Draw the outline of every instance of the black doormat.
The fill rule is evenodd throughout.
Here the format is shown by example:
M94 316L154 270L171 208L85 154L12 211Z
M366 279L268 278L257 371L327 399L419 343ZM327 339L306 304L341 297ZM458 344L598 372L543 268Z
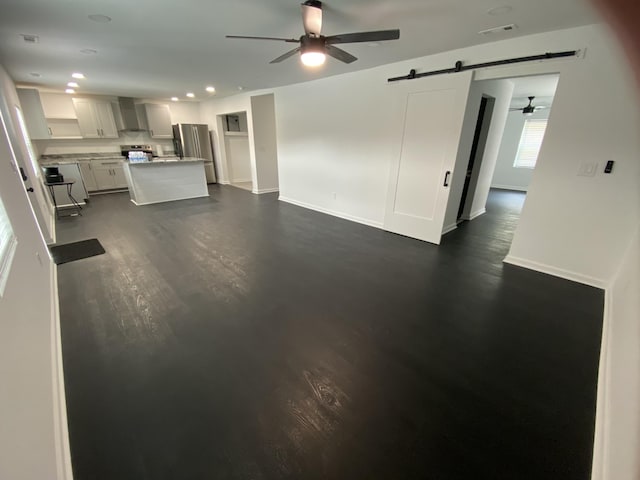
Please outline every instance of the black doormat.
M59 245L51 246L50 249L54 262L58 265L99 255L106 253L103 247L97 239L91 239L82 241Z

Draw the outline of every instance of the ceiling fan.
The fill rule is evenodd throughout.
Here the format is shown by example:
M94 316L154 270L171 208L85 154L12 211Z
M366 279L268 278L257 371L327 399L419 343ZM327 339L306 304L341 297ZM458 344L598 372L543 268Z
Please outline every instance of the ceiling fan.
M511 108L510 111L522 111L524 115L528 116L533 115L534 112L538 110L548 108L545 106L535 106L533 105L533 101L535 98L535 96L530 96L528 97L529 101L529 104L523 108Z
M226 35L226 38L281 41L289 43L299 43L298 47L271 61L271 64L278 63L300 52L302 63L308 66L319 66L324 63L327 55L348 64L358 59L354 56L334 45L339 44L365 42L374 42L399 39L400 35L399 29L353 33L325 36L321 34L322 22L322 2L317 0L306 0L302 5L302 17L305 33L298 39L292 39L267 37Z

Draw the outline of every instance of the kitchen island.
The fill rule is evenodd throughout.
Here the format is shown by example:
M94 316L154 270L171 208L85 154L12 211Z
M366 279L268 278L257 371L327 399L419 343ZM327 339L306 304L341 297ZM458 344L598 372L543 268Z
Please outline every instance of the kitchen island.
M163 158L146 162L124 162L125 175L128 183L131 200L135 205L143 205L209 196L203 163L205 159L197 158Z

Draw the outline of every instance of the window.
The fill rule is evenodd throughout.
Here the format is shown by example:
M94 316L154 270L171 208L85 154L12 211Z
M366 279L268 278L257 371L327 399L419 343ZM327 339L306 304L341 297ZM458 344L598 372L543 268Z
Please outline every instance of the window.
M3 203L0 197L0 296L3 294L11 263L17 243L17 241Z
M16 105L16 113L19 121L19 125L21 133L27 147L29 158L31 162L33 169L34 174L38 177L40 176L40 167L31 142L23 115L21 109Z
M547 119L527 119L524 126L517 153L513 166L516 168L527 168L532 169L535 167L539 152L544 136L547 124Z

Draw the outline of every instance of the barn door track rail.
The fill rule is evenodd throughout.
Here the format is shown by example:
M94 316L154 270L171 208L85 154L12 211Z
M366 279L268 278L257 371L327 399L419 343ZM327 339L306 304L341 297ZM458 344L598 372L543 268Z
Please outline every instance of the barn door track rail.
M455 67L451 68L421 73L417 73L413 68L408 75L391 78L388 79L388 82L395 82L404 80L408 80L444 74L458 73L464 71L497 66L508 65L527 62L546 60L569 57L578 56L580 52L579 50L568 51L551 53L507 59L476 64L468 65L464 65L462 61L457 61Z

